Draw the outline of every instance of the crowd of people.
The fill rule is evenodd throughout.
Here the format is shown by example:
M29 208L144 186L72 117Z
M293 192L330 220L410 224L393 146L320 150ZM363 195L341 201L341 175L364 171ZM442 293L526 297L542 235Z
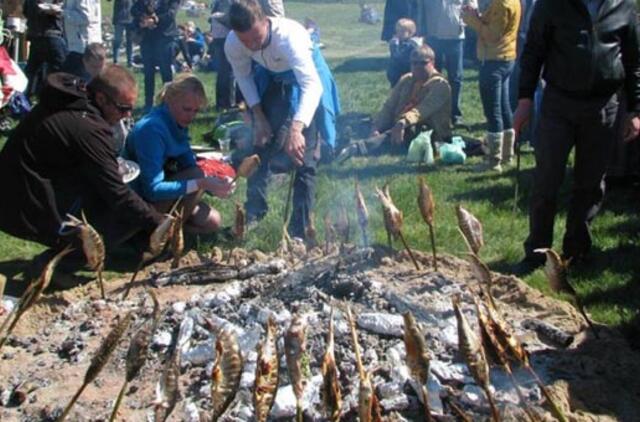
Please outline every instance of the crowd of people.
M294 172L292 211L288 229L291 236L304 239L312 223L317 169L323 149L336 150L336 119L340 111L338 89L320 48L319 29L311 19L302 24L286 17L282 0L215 0L211 6L210 31L203 33L193 22L177 25L178 0L113 0L113 63L108 64L101 32L100 0L24 1L31 46L26 71L29 80L28 95L38 98L36 107L17 125L0 154L0 190L8 200L0 204L0 229L15 236L48 245L47 258L70 242L68 234L60 230L67 215L84 215L103 236L108 250L128 240L148 236L177 201L183 201L185 230L192 233L213 233L222 227L222 216L200 197L203 191L224 199L235 191L234 179L205 176L190 145L189 126L209 102L202 82L191 70L208 55L214 59L217 73L215 107L219 111L245 103L252 139L236 152L242 156L257 154L262 161L257 171L248 179L245 209L248 223L261 221L268 212L267 191L269 173ZM370 138L345 146L341 155L363 154L386 148L406 148L420 132L429 131L433 144L451 143L452 130L464 121L460 105L466 36L474 34L479 65L479 88L486 124L484 170L498 172L512 161L516 141L532 117L536 119L536 166L530 212L530 232L518 271L523 274L541 265L545 258L533 251L551 246L557 196L571 149L576 148L575 175L563 246L564 256L579 261L585 258L591 246L589 227L602 199L609 152L618 138L635 139L640 131L640 43L635 2L628 0L486 0L478 4L461 0L389 1L385 8L382 38L389 41L390 57L387 75L392 90L372 121ZM139 91L131 72L118 64L124 40L126 66L133 66L133 44L139 42L144 78L144 114L137 122L128 125ZM132 181L124 180L120 171L122 159L136 162L141 174ZM155 96L156 69L165 85ZM186 63L176 66L176 52L181 51ZM624 130L619 130L622 107L625 113ZM534 98L545 87L538 108Z

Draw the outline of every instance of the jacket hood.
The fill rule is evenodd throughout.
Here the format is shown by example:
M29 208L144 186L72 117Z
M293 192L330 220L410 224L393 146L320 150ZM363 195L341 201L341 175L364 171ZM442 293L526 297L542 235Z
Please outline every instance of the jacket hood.
M53 111L63 109L69 110L92 111L97 110L92 105L88 95L86 84L80 77L61 72L49 75L40 95L40 104L46 109Z

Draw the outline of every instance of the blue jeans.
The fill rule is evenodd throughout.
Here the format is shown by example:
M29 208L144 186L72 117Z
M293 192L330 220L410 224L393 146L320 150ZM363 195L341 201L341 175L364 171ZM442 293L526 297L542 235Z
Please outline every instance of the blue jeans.
M496 61L490 60L481 64L479 76L479 82L480 94L484 112L487 121L488 131L492 133L498 133L513 128L513 116L510 103L509 92L509 81L514 65L514 61Z
M161 37L153 38L146 37L141 44L141 53L143 62L145 93L145 110L152 108L155 88L155 69L158 65L163 83L169 82L173 79L172 63L175 46L173 37Z
M123 34L125 35L125 39L126 55L127 65L131 66L132 63L133 53L132 32L130 24L116 24L114 27L113 52L113 60L116 64L118 61L119 50L123 40Z
M435 65L439 72L446 70L447 76L451 87L452 103L452 107L451 116L453 120L462 117L462 113L460 109L460 96L462 87L463 75L463 57L464 39L447 39L429 38L429 45L433 48L436 59Z

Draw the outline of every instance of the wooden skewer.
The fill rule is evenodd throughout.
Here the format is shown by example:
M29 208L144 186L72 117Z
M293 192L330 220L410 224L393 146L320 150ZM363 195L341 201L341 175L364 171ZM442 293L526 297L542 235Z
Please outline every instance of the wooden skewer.
M434 271L438 271L437 260L436 247L435 240L434 229L432 225L428 225L429 229L431 243L432 249L434 267Z
M400 232L399 230L398 235L401 240L411 259L416 268L417 271L420 271L420 267L417 261L407 243L401 231Z

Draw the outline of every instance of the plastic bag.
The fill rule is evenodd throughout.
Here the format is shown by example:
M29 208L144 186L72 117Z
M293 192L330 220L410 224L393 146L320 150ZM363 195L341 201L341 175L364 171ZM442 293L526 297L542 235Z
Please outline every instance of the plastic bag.
M432 130L428 130L420 133L410 143L407 155L407 161L412 162L423 162L429 165L434 165L434 156L431 141Z
M460 136L456 136L452 138L452 143L445 143L440 146L439 150L440 158L444 164L464 164L466 159L466 155L464 151L465 143Z

